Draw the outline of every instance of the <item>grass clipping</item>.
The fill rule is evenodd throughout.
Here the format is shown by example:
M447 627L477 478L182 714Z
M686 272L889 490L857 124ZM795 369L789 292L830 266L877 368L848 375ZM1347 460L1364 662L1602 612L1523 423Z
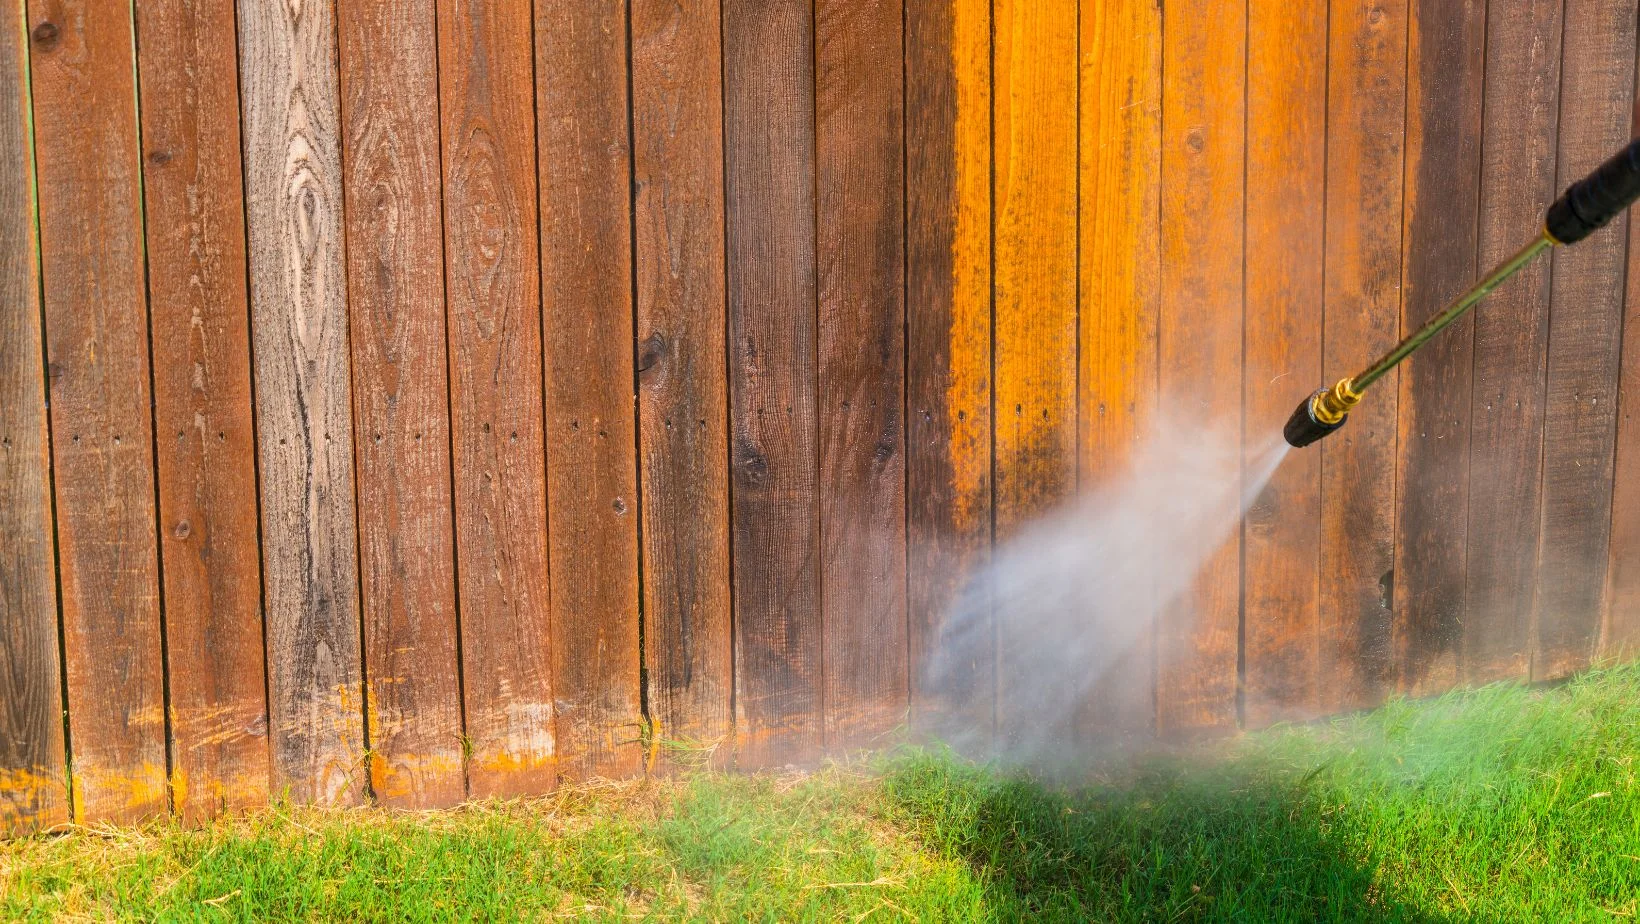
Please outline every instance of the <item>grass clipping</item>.
M1371 713L1318 725L1272 729L1197 752L1101 770L1077 788L1053 787L934 753L899 753L870 768L836 767L811 775L694 778L572 787L540 800L475 804L440 813L274 809L189 831L169 822L136 829L83 830L0 845L0 918L31 920L803 920L1406 921L1625 920L1640 912L1640 668L1599 670L1553 690L1501 685L1421 702L1397 701Z

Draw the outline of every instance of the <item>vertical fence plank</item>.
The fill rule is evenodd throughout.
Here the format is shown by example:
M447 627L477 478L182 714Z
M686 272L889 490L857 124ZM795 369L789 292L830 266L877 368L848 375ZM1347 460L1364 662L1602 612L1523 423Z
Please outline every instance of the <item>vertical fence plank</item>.
M172 786L175 809L187 820L264 803L269 795L269 752L261 596L243 185L234 13L231 4L146 3L137 7L148 270L154 354L155 418L172 744Z
M1604 612L1607 562L1621 568L1613 551L1613 490L1626 490L1636 480L1616 471L1614 461L1623 337L1637 324L1624 324L1623 284L1626 264L1631 286L1636 272L1627 258L1630 225L1621 219L1574 247L1554 253L1550 310L1543 480L1542 538L1532 679L1560 678L1587 665L1595 652ZM1566 0L1556 193L1611 156L1631 138L1635 78L1636 10L1628 0ZM1630 371L1640 370L1640 357L1631 357Z
M536 68L541 266L545 336L549 535L552 571L571 577L552 586L551 603L560 766L573 776L622 776L637 770L641 757L638 523L635 446L634 342L626 8L619 0L575 3L543 3L536 10Z
M274 0L239 0L239 32L261 496L268 670L274 785L299 800L329 803L358 802L363 790L360 634L349 363L334 9L330 1L292 5Z
M1231 435L1239 432L1242 359L1245 4L1228 0L1182 0L1165 5L1162 165L1162 285L1159 336L1160 393L1169 413ZM1235 724L1239 606L1239 539L1231 536L1204 566L1191 593L1165 614L1159 631L1158 726L1164 733L1183 734L1224 729Z
M1243 380L1245 468L1253 466L1272 448L1299 395L1320 381L1323 327L1327 77L1327 0L1254 0L1248 8L1245 333ZM1319 673L1320 493L1321 453L1313 449L1291 453L1246 514L1244 530L1244 718L1249 726L1314 716L1326 675Z
M732 551L735 606L736 722L741 765L762 766L812 758L821 744L821 628L819 624L816 457L816 316L813 29L810 5L799 0L725 0L723 10L732 500Z
M440 1L438 14L447 315L457 547L469 785L473 798L541 793L556 783L555 738L549 610L542 383L530 5L516 0Z
M50 491L50 457L42 348L33 151L29 112L27 31L22 0L0 4L0 73L14 90L0 96L0 174L12 179L0 185L0 358L0 507L0 586L0 796L0 837L40 830L68 820L59 665L54 535Z
M1083 493L1106 485L1123 470L1133 448L1150 433L1156 411L1160 230L1161 6L1150 0L1081 0L1079 237L1080 241L1079 478ZM1137 636L1112 653L1084 709L1086 727L1099 738L1147 733L1154 722L1154 624L1144 619Z
M657 735L705 747L723 740L732 730L732 649L728 530L729 505L725 324L722 58L719 3L703 1L637 0L631 8L637 283L637 318L645 635L648 699Z
M1353 374L1394 343L1399 335L1407 16L1406 0L1378 0L1372 4L1332 0L1330 11L1324 277L1323 385ZM1397 440L1397 378L1392 372L1352 414L1348 425L1319 444L1322 492L1320 547L1319 629L1323 642L1318 706L1329 712L1375 706L1393 685L1394 665L1391 642ZM1295 383L1286 390L1295 401L1306 385Z
M905 46L907 177L907 456L908 600L911 668L916 678L914 705L936 730L958 731L988 741L993 720L995 691L993 632L988 623L973 632L979 641L960 643L973 654L950 685L923 685L934 680L925 673L946 629L968 633L968 626L947 626L944 621L965 580L988 562L991 521L991 25L989 0L908 0Z
M1474 317L1473 389L1470 422L1470 485L1463 630L1462 675L1471 684L1527 676L1533 595L1536 586L1543 448L1544 354L1548 332L1549 260L1539 259L1490 296ZM1560 73L1561 0L1534 0L1528 3L1488 5L1477 269L1482 272L1507 258L1541 228L1542 216L1553 196Z
M1076 413L1077 389L1077 5L1069 0L1034 2L1000 0L994 5L995 273L995 523L999 540L1074 495L1077 483ZM1001 737L1033 720L1047 704L1027 701L1027 692L1043 688L1020 662L1008 620L1009 610L998 601L998 733Z
M441 807L460 801L465 794L461 747L462 722L458 667L444 305L435 19L434 0L341 0L339 18L349 303L358 454L359 538L366 676L365 699L371 743L372 794L383 804L413 808Z
M53 453L76 821L128 822L167 810L167 766L155 520L148 342L131 10L118 4L30 3L32 85L35 117L40 230Z
M820 547L826 744L833 750L868 744L903 722L908 705L904 464L904 170L903 0L816 0L817 251L819 306Z
M1400 372L1398 505L1395 579L1396 657L1401 689L1415 694L1446 689L1458 681L1463 637L1473 325L1473 317L1458 322L1421 350ZM1475 272L1480 159L1485 5L1413 0L1408 34L1407 159L1405 198L1402 331L1410 334L1471 283Z
M1631 210L1626 217L1625 281L1622 314L1621 364L1615 439L1613 491L1605 606L1600 629L1598 653L1603 658L1633 657L1640 654L1640 216ZM1635 86L1634 108L1626 114L1629 133L1640 133L1640 86ZM1636 73L1636 83L1640 85L1640 73ZM1544 646L1540 637L1540 658Z

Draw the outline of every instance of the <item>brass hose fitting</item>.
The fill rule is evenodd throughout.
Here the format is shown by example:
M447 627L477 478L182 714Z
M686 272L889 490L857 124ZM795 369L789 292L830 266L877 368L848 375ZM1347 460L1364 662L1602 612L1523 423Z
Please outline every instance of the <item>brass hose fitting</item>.
M1335 426L1341 424L1349 412L1361 402L1362 394L1354 389L1352 378L1345 378L1338 381L1332 388L1319 391L1313 396L1311 404L1311 414L1316 422L1330 426Z

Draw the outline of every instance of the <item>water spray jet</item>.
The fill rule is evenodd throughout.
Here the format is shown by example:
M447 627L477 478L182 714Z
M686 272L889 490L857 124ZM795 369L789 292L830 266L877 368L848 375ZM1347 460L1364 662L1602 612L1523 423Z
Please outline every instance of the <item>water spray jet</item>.
M1283 436L1292 447L1305 447L1341 428L1371 385L1477 304L1494 289L1553 246L1568 246L1584 239L1640 199L1640 139L1636 139L1586 177L1570 186L1547 210L1544 227L1538 236L1496 267L1426 323L1356 375L1315 391L1301 402L1284 426Z

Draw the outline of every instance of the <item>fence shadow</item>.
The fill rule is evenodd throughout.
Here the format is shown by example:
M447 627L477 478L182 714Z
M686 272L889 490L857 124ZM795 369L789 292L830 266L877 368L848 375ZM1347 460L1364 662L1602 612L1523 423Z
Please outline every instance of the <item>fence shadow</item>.
M1430 924L1456 919L1407 904L1381 889L1371 865L1332 837L1313 806L1302 805L1294 786L1230 777L1200 782L1164 772L1134 771L1129 778L1072 792L1024 777L1006 777L940 757L916 757L901 766L886 782L891 806L922 833L929 847L968 863L989 884L992 911L998 920L1197 921L1378 921Z

